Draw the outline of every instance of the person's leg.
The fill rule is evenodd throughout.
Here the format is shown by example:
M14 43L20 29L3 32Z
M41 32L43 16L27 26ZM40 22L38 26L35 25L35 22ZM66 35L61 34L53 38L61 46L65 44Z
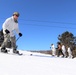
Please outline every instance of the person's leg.
M55 50L53 50L53 54L51 55L55 56Z
M60 51L64 58L64 55L61 49Z
M65 58L66 56L66 51L64 50L62 50L62 52L64 55Z
M74 57L72 56L72 52L70 50L69 54L69 58L70 58Z
M14 37L10 37L11 45L13 49L16 49L16 44L15 35Z
M19 53L19 51L17 51L16 44L16 40L15 36L10 38L12 49L13 47L13 53Z
M67 57L66 52L65 50L64 55L65 59Z
M7 52L6 48L8 41L10 37L10 35L9 34L5 34L4 36L4 40L1 46L1 52L7 53L5 52Z
M58 58L60 55L60 50L58 50Z

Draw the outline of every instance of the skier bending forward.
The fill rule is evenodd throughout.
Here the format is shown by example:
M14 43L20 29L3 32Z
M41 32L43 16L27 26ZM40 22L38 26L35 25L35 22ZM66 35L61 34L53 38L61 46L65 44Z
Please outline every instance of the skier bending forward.
M21 34L18 27L18 21L19 13L18 12L14 12L12 17L6 19L2 26L3 30L4 38L4 40L1 46L1 52L7 53L8 52L6 48L6 46L8 42L9 39L11 41L11 45L13 49L13 53L19 54L19 51L17 51L16 46L16 41L14 32L15 30L17 34L21 37L22 36L22 32Z

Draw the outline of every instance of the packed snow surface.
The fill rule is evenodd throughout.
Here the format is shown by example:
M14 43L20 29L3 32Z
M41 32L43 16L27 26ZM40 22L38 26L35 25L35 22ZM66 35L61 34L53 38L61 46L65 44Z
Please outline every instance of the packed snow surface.
M76 58L72 59L68 58L52 57L51 55L43 54L33 52L23 51L20 50L20 52L21 52L25 55L20 56L12 54L13 53L7 54L5 54L0 52L0 75L76 75ZM31 57L30 54L33 54Z

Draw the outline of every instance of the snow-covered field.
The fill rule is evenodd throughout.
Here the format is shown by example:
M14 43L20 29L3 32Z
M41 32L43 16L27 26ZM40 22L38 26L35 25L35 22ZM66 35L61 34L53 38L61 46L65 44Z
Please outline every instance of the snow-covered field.
M73 59L65 58L52 57L51 55L42 54L38 53L31 53L34 55L30 56L30 53L32 52L22 51L21 52L25 54L22 56L7 54L0 53L0 75L76 75L76 58Z

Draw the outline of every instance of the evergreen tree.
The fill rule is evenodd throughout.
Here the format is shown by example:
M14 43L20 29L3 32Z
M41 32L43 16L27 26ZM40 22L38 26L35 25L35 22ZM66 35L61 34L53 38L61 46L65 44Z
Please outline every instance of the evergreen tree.
M76 47L76 37L73 37L75 36L71 33L67 31L58 36L58 38L59 42L64 44L66 47L69 46L73 49Z

